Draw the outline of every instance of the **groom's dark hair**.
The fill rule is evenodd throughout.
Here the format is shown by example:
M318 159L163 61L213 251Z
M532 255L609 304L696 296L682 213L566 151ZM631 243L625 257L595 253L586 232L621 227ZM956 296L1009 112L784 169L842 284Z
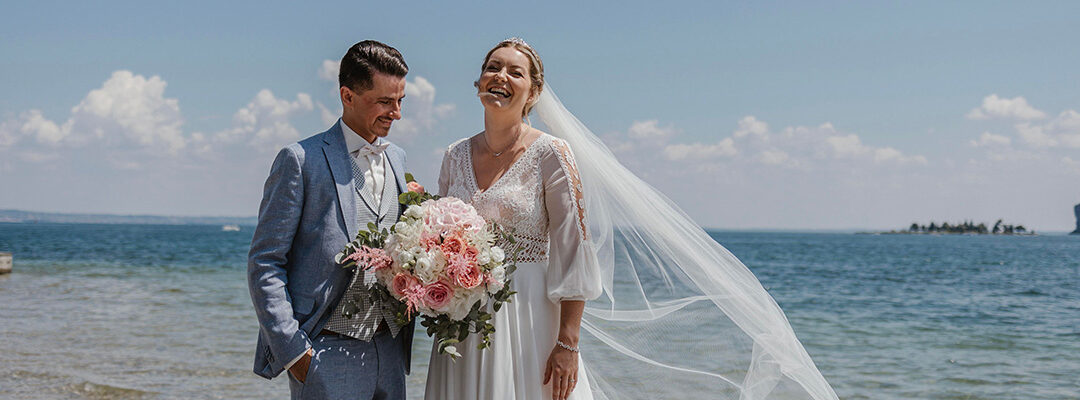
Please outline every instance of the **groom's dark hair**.
M377 72L403 78L408 72L408 67L399 51L392 47L374 40L364 40L352 46L341 60L339 72L339 86L347 87L356 92L370 89L374 86L372 73Z

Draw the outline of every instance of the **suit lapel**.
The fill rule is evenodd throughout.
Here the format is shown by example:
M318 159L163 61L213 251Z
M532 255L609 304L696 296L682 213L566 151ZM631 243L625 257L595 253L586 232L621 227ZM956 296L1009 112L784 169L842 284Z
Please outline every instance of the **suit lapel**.
M407 183L404 177L404 160L400 158L398 151L394 146L390 146L385 153L387 156L387 162L393 172L398 188L398 193L403 193L407 191Z
M393 179L396 183L396 190L392 191L388 190L384 190L384 192L390 192L388 196L384 194L384 198L380 212L380 218L384 218L390 207L389 201L398 202L398 194L404 193L407 189L406 183L404 179L404 173L402 165L396 157L396 152L386 151L387 171L386 172L387 179ZM385 186L389 189L389 185ZM388 200L386 197L390 197Z
M380 208L378 212L379 219L382 220L386 215L389 210L392 201L397 201L397 196L393 195L397 190L396 184L393 188L389 184L391 179L396 181L393 170L389 162L390 158L388 154L385 158L386 162L386 166L384 169L384 184L382 192L380 195L382 200L380 203Z
M331 172L336 189L339 208L347 230L348 238L353 238L358 232L356 217L357 213L356 208L356 192L352 163L347 150L342 133L337 123L328 131L323 133L324 146L323 151Z

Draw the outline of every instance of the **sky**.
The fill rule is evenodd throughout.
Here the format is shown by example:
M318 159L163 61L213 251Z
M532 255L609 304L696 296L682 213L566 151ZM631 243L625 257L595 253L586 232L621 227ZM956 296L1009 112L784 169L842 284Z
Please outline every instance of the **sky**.
M547 81L568 108L608 145L626 166L658 188L706 228L825 230L902 229L913 223L1003 220L1040 231L1068 231L1074 227L1072 206L1080 202L1080 31L1078 2L663 2L475 2L282 3L260 2L34 2L6 3L0 18L0 208L36 211L191 216L255 216L273 155L284 145L326 130L341 115L336 80L337 61L354 42L374 38L400 49L409 65L403 121L397 121L388 138L409 152L409 171L433 189L445 145L483 130L483 113L472 86L487 50L505 37L520 36L543 57Z

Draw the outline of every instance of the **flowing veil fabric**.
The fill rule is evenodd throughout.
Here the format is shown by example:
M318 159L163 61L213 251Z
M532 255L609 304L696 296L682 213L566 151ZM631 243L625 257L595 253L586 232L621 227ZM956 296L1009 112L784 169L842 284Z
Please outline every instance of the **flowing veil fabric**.
M717 242L665 196L621 165L609 149L564 107L549 86L544 89L534 110L549 133L567 141L575 155L585 194L589 244L595 248L601 266L604 295L586 304L581 343L582 355L597 399L655 399L684 398L749 399L838 399L797 338L784 313L747 267Z

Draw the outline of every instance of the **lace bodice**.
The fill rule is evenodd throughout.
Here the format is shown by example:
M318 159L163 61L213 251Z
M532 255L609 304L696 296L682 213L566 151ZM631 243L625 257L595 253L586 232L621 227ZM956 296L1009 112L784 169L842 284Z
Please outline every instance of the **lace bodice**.
M447 178L444 186L440 178L440 195L460 198L474 206L482 216L512 230L523 247L520 262L534 262L547 260L549 244L548 235L549 223L544 198L544 180L542 167L545 162L564 171L573 165L572 154L560 151L558 147L567 148L565 143L549 135L540 135L498 180L485 190L479 189L473 168L471 142L467 139L458 140L448 148L441 175ZM584 210L575 203L574 208L580 211L584 223ZM580 192L579 180L575 191ZM573 199L580 199L580 194Z
M445 154L439 180L439 195L459 198L475 207L480 215L511 230L522 248L517 263L542 262L554 259L559 262L549 262L549 269L556 264L557 276L549 276L549 289L553 299L592 298L599 294L599 284L592 285L596 265L595 255L586 242L586 219L582 186L572 152L564 140L542 133L496 182L484 191L479 189L473 168L471 142L466 138L451 144Z

